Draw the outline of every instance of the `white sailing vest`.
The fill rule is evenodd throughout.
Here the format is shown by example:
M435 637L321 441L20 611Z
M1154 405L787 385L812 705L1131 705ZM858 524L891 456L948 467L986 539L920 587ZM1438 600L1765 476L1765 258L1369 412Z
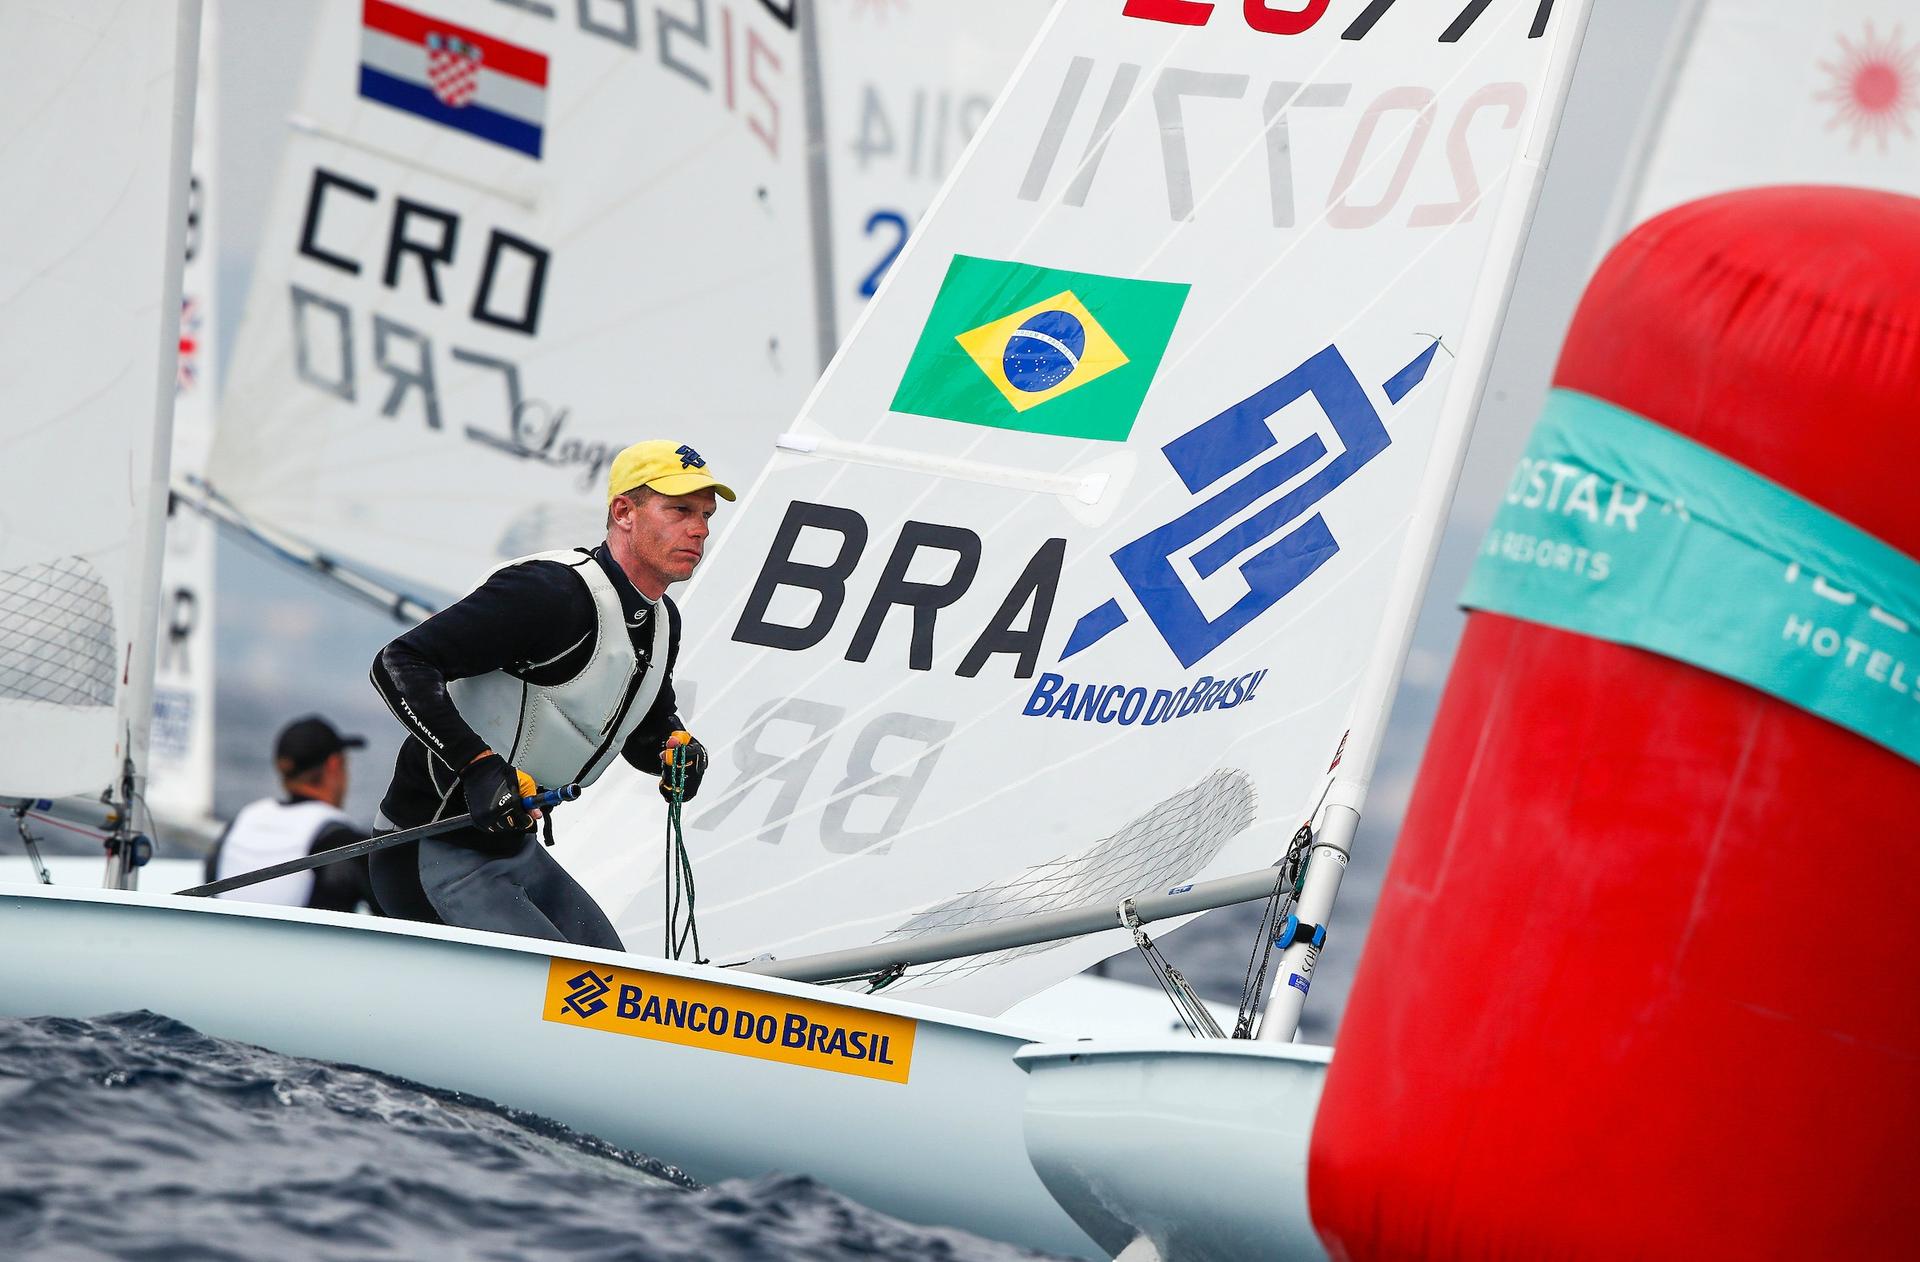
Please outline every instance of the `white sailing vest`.
M335 823L355 827L350 816L330 804L309 798L291 804L263 798L240 809L221 843L214 879L220 879L306 856L319 832ZM308 905L316 880L311 870L283 876L224 893L217 897L300 907Z
M512 765L530 774L543 789L568 783L591 784L602 774L649 711L660 691L669 651L669 616L663 600L651 602L652 648L644 677L629 635L620 598L610 579L592 556L573 549L524 556L500 568L537 560L564 563L585 582L597 612L592 656L575 676L557 685L535 686L503 670L449 683L449 694L465 722Z

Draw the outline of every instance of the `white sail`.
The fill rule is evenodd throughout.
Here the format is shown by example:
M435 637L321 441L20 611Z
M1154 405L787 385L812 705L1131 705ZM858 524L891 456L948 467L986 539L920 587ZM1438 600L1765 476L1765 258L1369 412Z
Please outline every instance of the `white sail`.
M838 331L844 336L869 301L940 187L989 112L1049 8L1040 0L825 0L820 6L820 78L825 105L834 307Z
M973 148L825 378L688 594L690 715L716 748L706 790L688 813L703 944L719 959L798 954L1100 901L1272 862L1324 801L1358 806L1373 755L1530 200L1553 59L1585 6L1468 4L1456 13L1375 2L1359 14L1161 1L1124 6L1072 0L1058 7ZM1106 938L909 972L931 1001L993 1011L1125 944ZM570 826L609 853L633 854L651 780L604 780ZM658 886L615 904L630 947L648 950L662 918Z
M155 655L153 708L147 801L157 816L174 825L205 829L213 823L214 733L215 529L211 521L180 504L168 512ZM204 477L213 435L214 402L220 385L217 351L217 209L214 184L217 170L217 8L210 2L202 8L186 221L172 440L171 477Z
M0 9L0 166L7 171L9 192L0 205L0 466L11 476L0 518L0 794L30 796L118 791L126 765L142 767L147 739L168 439L174 388L185 180L198 9L197 0L161 0L135 5L97 0L17 0Z
M801 90L804 50L792 0L725 3L477 6L444 0L331 4L320 21L230 375L208 481L247 517L434 594L463 590L497 559L599 536L604 475L612 454L635 438L690 435L719 470L758 464L771 418L787 414L822 363L806 173L812 123Z
M1620 231L1683 202L1734 189L1773 184L1838 184L1920 194L1920 15L1907 0L1830 0L1788 5L1771 0L1700 0L1701 8L1687 32L1661 112L1648 131L1642 174Z

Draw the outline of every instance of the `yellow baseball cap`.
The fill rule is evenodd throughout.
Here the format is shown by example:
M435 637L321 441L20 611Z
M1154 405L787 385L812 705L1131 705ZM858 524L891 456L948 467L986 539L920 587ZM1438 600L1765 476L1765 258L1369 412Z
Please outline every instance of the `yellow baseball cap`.
M704 458L689 445L676 443L672 440L648 440L628 446L615 457L609 473L608 502L640 486L646 486L663 495L675 496L710 488L727 502L737 499L734 491L713 477Z

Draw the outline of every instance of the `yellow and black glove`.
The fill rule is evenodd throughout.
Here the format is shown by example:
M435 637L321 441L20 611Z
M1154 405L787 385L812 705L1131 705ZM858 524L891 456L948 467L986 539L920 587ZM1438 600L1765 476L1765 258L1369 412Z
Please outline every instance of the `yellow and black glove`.
M685 767L685 780L682 801L690 801L695 797L710 759L704 745L685 731L675 731L668 739L660 754L663 769L681 765ZM672 796L667 775L663 774L660 783L660 793L671 802Z

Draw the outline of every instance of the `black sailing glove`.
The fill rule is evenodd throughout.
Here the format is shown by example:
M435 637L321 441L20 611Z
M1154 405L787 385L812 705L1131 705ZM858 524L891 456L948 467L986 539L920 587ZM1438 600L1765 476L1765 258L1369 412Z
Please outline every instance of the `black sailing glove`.
M676 731L661 750L661 760L664 768L677 760L684 760L686 772L682 801L691 801L696 795L710 758L703 744L686 732ZM660 792L666 800L672 801L667 775L663 775L660 782Z
M465 767L459 775L473 825L485 832L508 834L529 831L534 826L531 817L521 804L521 790L514 771L500 755L488 752Z

